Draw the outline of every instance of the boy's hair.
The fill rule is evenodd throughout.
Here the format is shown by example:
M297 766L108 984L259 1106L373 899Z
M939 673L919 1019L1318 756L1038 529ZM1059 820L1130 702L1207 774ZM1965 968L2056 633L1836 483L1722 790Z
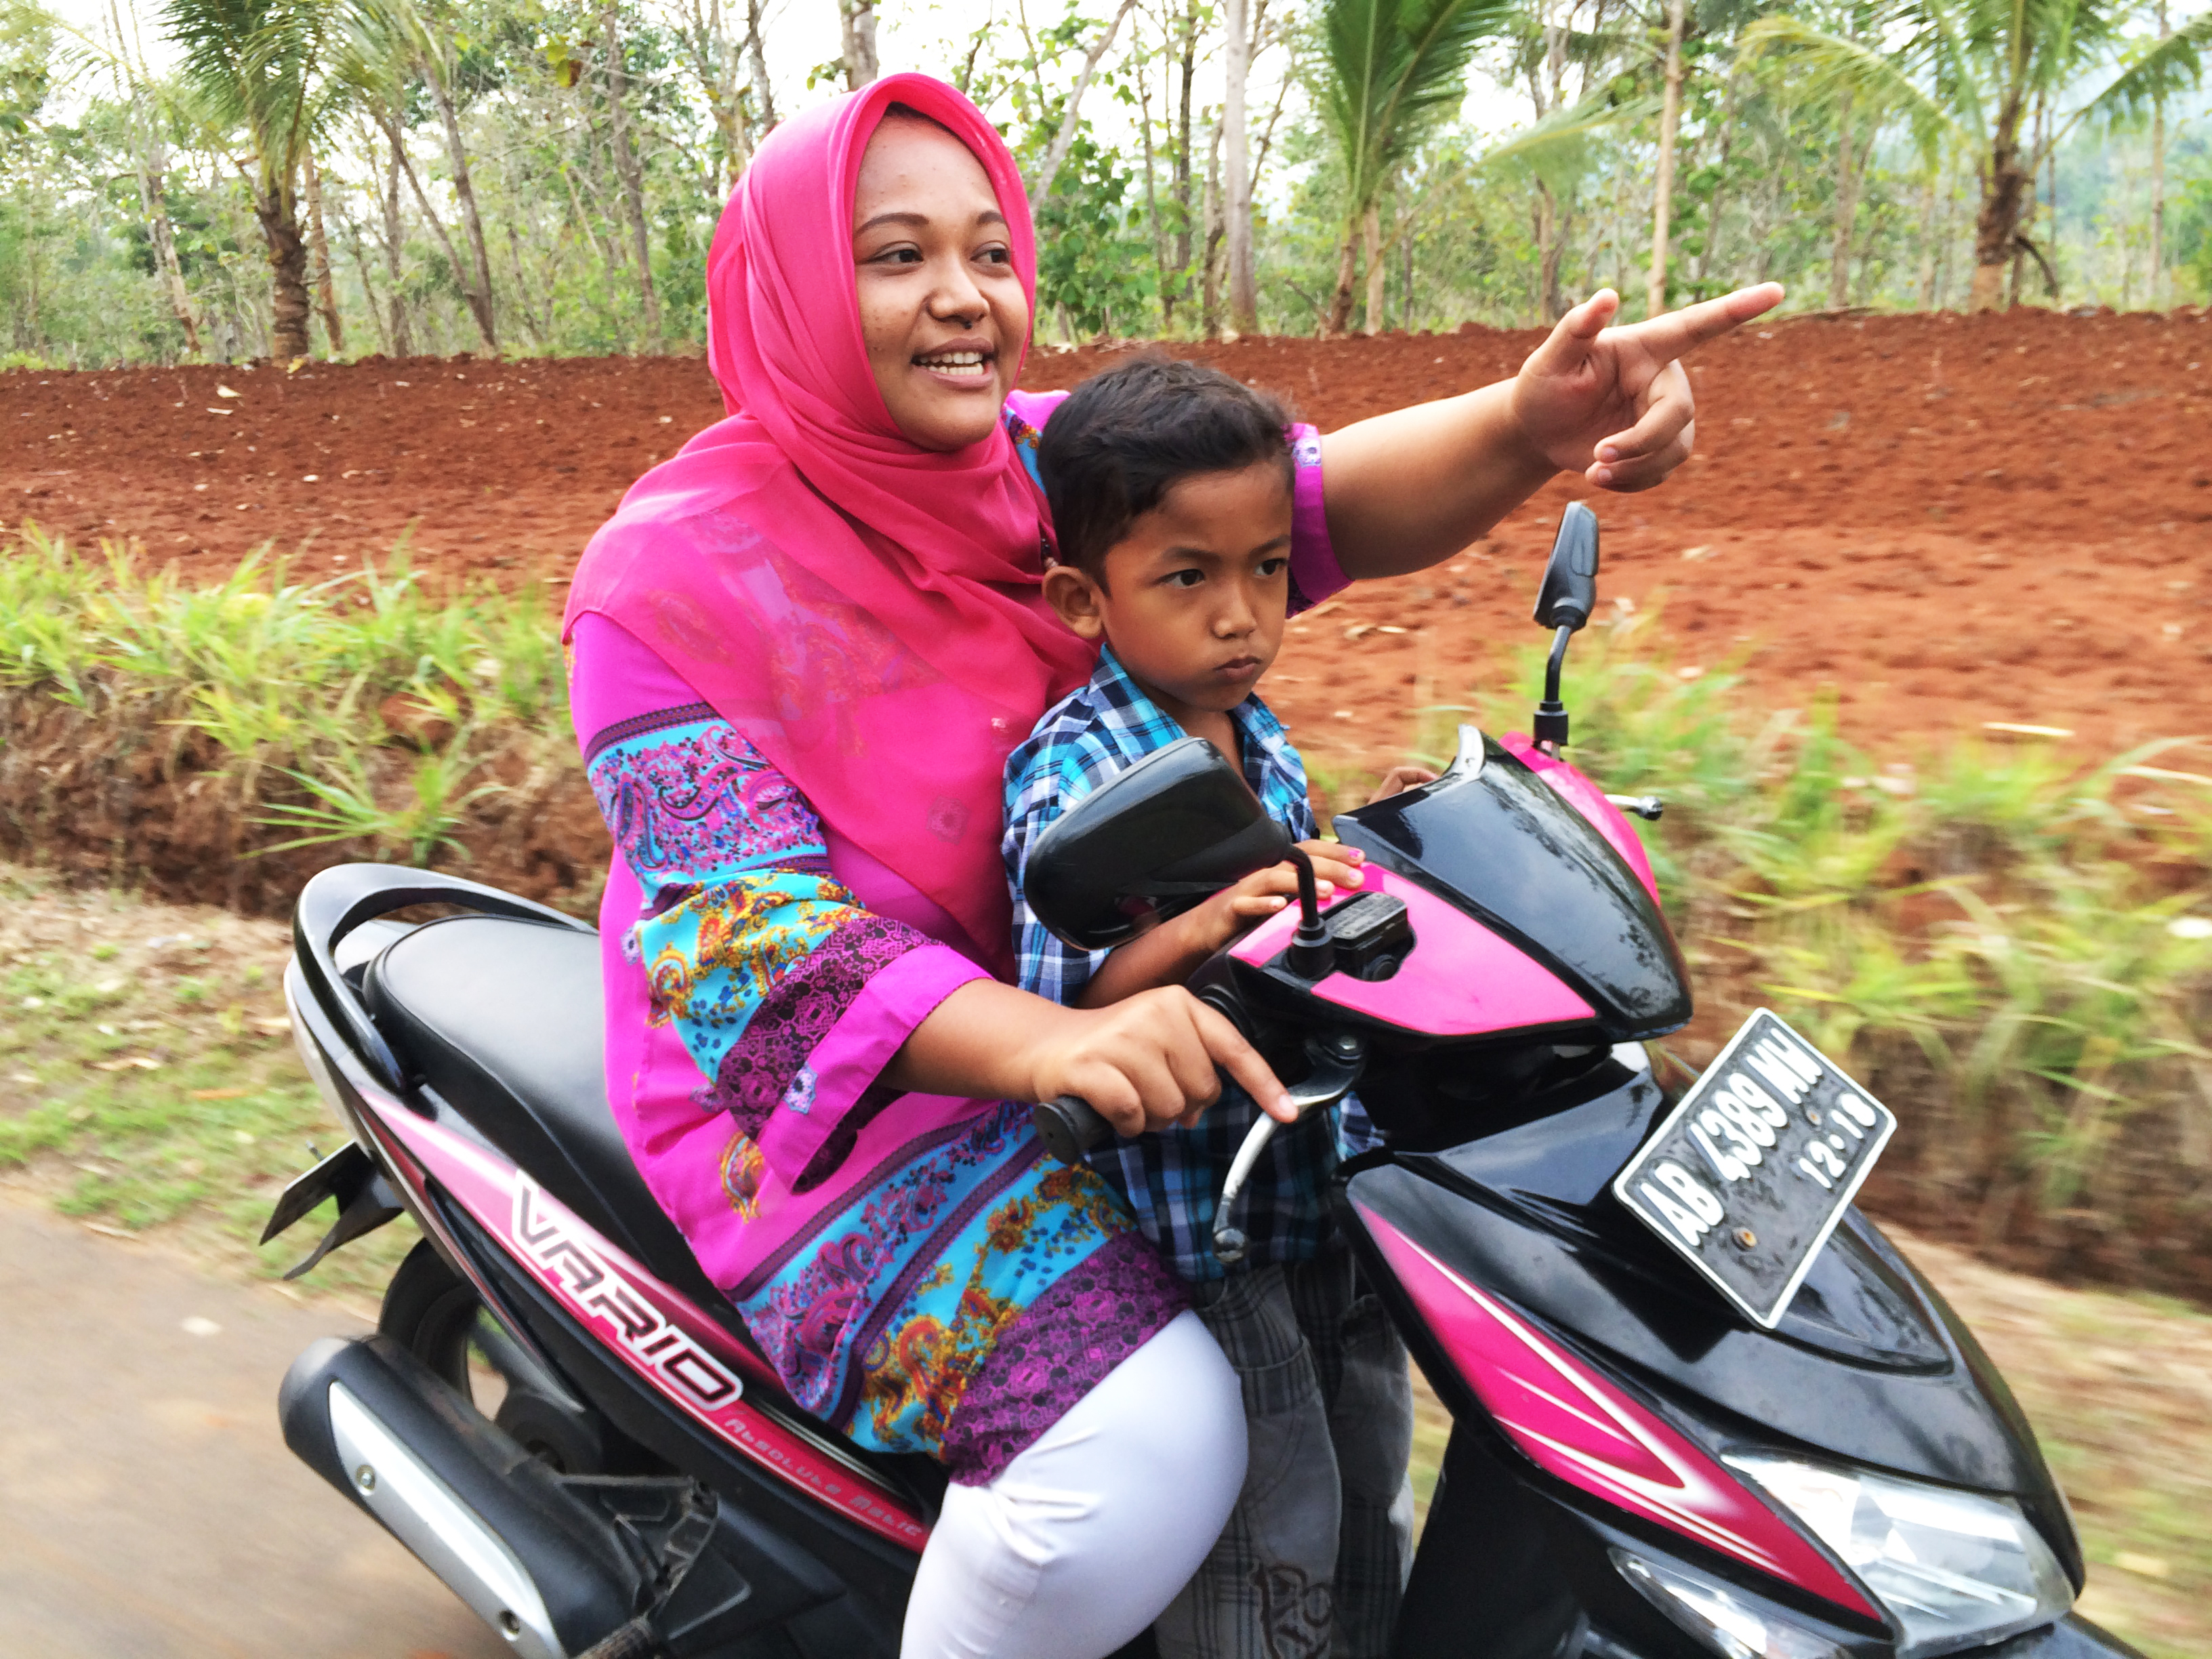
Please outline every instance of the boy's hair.
M1042 433L1037 461L1059 544L1059 559L1102 583L1104 557L1138 517L1158 507L1171 486L1190 477L1265 464L1279 465L1287 489L1295 475L1288 434L1291 414L1279 400L1212 368L1152 354L1117 366L1084 382L1051 415Z

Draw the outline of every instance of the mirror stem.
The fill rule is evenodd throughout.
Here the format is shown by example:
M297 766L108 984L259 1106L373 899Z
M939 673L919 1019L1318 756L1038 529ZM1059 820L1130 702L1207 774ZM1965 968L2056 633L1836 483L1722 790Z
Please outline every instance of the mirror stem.
M1287 963L1291 970L1305 979L1317 980L1334 971L1334 945L1328 930L1321 917L1316 878L1310 856L1295 845L1285 854L1298 872L1300 922L1287 952Z
M1533 719L1533 735L1537 747L1556 758L1569 739L1569 716L1560 698L1560 684L1567 647L1579 623L1579 619L1558 626L1547 665L1544 696Z

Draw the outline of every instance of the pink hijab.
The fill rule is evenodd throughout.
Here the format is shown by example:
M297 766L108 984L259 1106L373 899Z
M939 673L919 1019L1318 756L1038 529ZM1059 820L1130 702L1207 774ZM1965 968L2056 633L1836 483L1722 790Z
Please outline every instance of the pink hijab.
M952 86L918 74L893 75L787 122L765 140L725 210L708 258L709 361L731 414L640 479L586 548L570 592L564 632L586 612L606 617L656 653L802 789L826 823L929 896L959 921L991 967L1010 969L1009 900L1000 857L1002 764L1047 706L1090 672L1092 652L1057 623L1040 592L1048 512L1001 426L971 447L945 454L920 449L894 426L877 387L861 337L850 234L857 175L866 142L894 101L927 115L957 135L983 165L1006 219L1013 262L1034 307L1034 237L1017 166L982 112Z

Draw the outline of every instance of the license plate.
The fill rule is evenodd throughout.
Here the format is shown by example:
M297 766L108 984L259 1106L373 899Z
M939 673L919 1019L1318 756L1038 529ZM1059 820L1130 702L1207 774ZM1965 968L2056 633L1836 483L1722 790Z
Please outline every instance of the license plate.
M1615 1198L1759 1327L1771 1329L1779 1320L1897 1125L1895 1116L1771 1012L1761 1009L1749 1018L1612 1183Z

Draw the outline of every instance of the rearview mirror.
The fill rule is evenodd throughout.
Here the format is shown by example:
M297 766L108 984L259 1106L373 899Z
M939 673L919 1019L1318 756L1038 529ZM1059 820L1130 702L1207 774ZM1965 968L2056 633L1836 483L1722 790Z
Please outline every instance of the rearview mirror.
M1598 522L1593 510L1579 501L1566 505L1540 584L1534 619L1546 628L1578 629L1587 623L1595 610L1599 552Z
M1205 738L1186 737L1146 756L1093 791L1043 830L1029 850L1023 894L1043 925L1064 941L1085 950L1109 949L1134 936L1146 916L1165 919L1256 871L1283 860L1293 844L1289 833L1269 818L1237 769Z

